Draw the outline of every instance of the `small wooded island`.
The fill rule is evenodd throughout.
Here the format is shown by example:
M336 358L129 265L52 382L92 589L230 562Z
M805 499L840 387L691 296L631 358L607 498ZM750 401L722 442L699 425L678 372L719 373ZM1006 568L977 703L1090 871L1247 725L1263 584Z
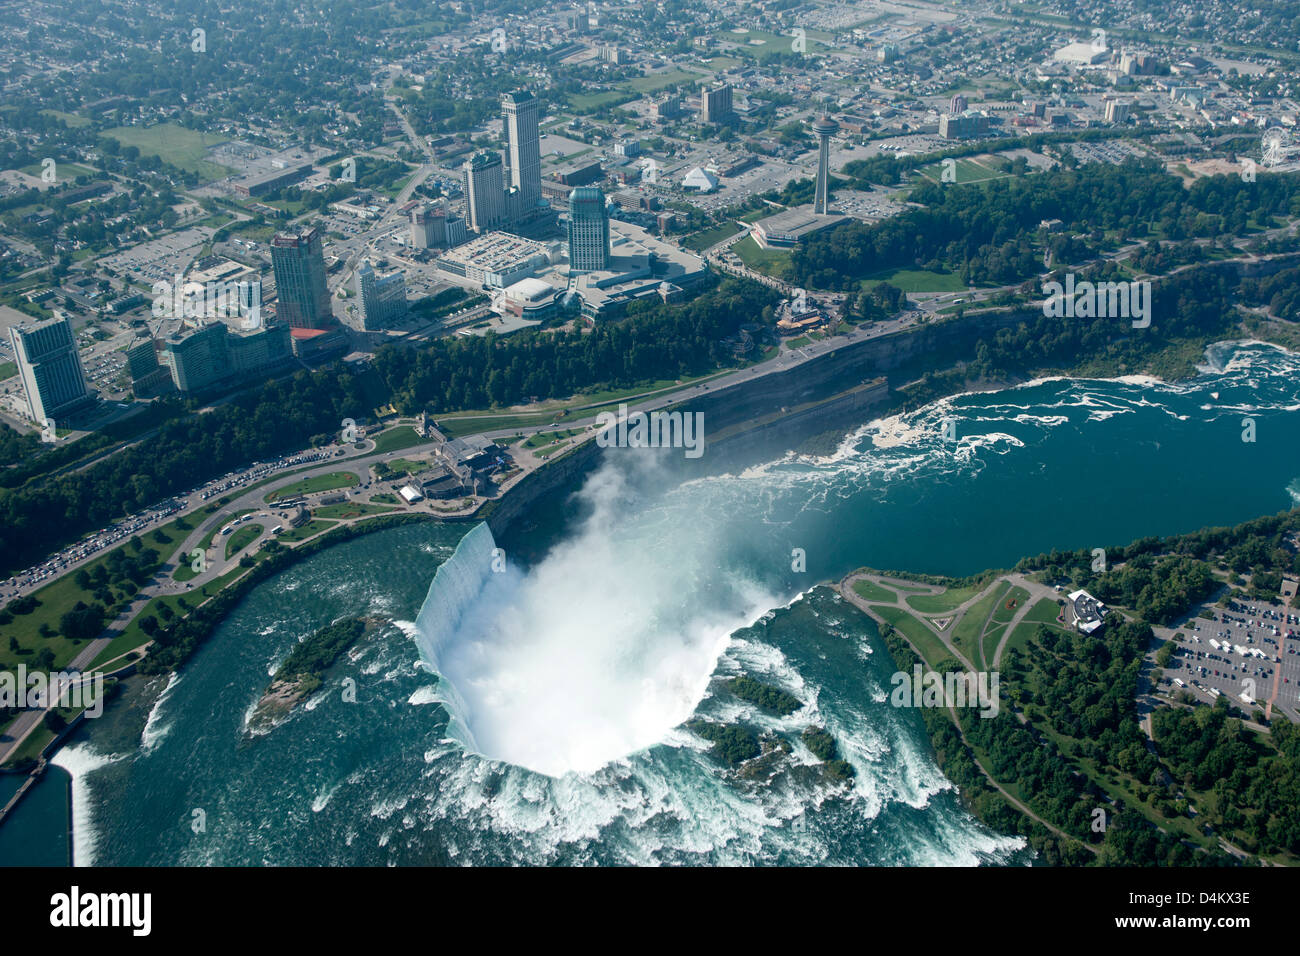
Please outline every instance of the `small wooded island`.
M295 706L319 688L327 671L375 622L364 618L348 618L331 624L317 631L298 645L278 668L249 720L248 731L253 732L269 730L292 711Z

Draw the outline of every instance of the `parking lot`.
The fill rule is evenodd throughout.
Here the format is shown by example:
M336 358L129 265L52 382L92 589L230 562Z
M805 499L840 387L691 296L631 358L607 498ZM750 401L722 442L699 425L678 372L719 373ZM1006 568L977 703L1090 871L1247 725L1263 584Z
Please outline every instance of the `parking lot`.
M133 280L149 283L157 281L173 281L175 276L182 274L187 270L199 249L210 240L215 230L207 225L179 231L104 257L99 262L100 266Z
M1072 143L1070 147L1074 155L1081 163L1104 162L1120 165L1131 159L1144 157L1145 153L1126 142L1121 140L1097 142Z
M342 452L332 446L280 458L267 462L255 462L247 468L228 474L87 536L80 541L60 551L41 563L0 582L0 601L8 600L33 590L136 534L142 534L164 523L174 515L188 509L190 499L197 495L196 504L267 478L283 470L326 460Z
M1212 608L1214 620L1194 618L1179 630L1185 636L1164 674L1170 691L1188 690L1204 701L1211 702L1219 695L1229 696L1233 703L1252 713L1272 697L1277 682L1274 716L1281 714L1292 720L1300 720L1300 616L1294 609L1262 602L1236 602L1230 609ZM1244 692L1251 700L1241 697Z

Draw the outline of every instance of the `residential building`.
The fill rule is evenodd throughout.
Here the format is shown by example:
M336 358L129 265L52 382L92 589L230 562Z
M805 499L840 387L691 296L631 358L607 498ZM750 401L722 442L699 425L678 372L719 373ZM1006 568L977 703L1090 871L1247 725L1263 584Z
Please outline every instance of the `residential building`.
M363 331L380 331L399 323L407 317L408 309L404 276L400 271L380 276L368 262L363 262L357 271L356 286L359 302L358 310Z
M234 332L223 322L214 322L190 331L179 332L166 338L163 358L170 370L174 385L180 392L203 392L253 375L272 371L286 364L291 358L291 329L283 324L271 325L249 332Z
M986 113L969 110L961 114L945 114L940 117L939 128L938 132L941 138L948 140L977 138L988 135L989 127L989 119Z
M416 249L443 248L447 246L447 212L445 206L440 205L431 207L421 204L411 211L411 246Z
M700 121L706 124L717 124L729 122L733 115L733 89L730 84L724 82L704 89L701 94Z
M84 406L93 401L93 396L88 388L75 336L67 317L58 316L47 320L16 325L10 328L10 340L31 419L39 424Z
M468 227L480 235L499 227L505 223L505 199L502 160L499 154L482 152L472 156L464 165Z
M1131 107L1130 103L1116 100L1106 100L1104 118L1107 123L1118 124L1125 124L1129 118Z

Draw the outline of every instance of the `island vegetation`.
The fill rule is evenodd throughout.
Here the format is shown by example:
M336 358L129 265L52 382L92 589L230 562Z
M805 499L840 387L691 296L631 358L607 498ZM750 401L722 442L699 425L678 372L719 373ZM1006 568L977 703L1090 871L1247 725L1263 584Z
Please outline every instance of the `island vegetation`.
M710 754L715 758L733 768L760 755L761 751L758 734L751 728L738 724L724 724L701 719L693 719L685 725L691 731L712 744Z
M735 696L779 716L788 716L803 706L802 702L792 694L779 688L758 681L747 675L741 675L728 681L726 686Z
M852 765L840 758L838 747L833 736L824 727L810 726L803 731L801 738L810 751L823 762L825 772L828 778L838 781L848 780L856 774Z
M351 618L332 623L318 630L299 643L275 672L269 685L255 709L249 723L250 730L262 729L286 715L299 702L312 694L322 685L324 675L337 659L365 633L368 625L365 619Z

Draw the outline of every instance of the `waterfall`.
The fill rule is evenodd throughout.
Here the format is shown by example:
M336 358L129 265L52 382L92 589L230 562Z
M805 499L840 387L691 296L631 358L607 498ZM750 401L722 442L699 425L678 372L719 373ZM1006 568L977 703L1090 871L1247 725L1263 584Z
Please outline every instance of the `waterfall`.
M579 493L589 512L569 535L553 543L544 558L526 569L504 560L487 525L477 525L438 570L416 622L415 634L422 656L438 675L438 697L451 715L448 733L472 752L556 778L571 772L588 773L658 743L691 715L706 692L718 658L735 629L746 625L775 603L771 592L757 581L728 569L724 536L692 510L684 521L667 526L636 508L664 473L652 456L632 456L619 464L606 464L588 479Z
M432 581L416 621L416 641L425 662L439 675L439 696L451 714L449 732L471 750L478 751L469 727L469 707L452 683L441 675L440 655L457 630L467 611L480 599L493 572L492 564L497 545L488 524L481 522L460 540L452 556L439 567Z

